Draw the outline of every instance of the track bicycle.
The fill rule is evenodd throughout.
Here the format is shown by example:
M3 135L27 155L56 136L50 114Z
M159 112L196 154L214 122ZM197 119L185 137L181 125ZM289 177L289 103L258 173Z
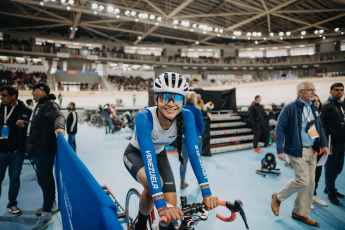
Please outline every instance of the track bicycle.
M198 203L188 204L186 196L181 196L181 209L184 213L184 219L178 227L177 220L172 220L167 222L167 216L162 216L159 221L156 221L154 210L154 208L148 218L147 227L148 230L180 230L184 229L189 230L194 230L194 227L201 221L207 220L208 216L208 212L206 211L206 207L204 203ZM140 193L136 189L132 188L128 191L126 198L125 211L126 221L126 225L128 230L132 230L135 223L136 224L139 207ZM231 212L231 216L227 217L220 215L222 214L217 213L216 217L221 220L225 222L230 222L236 220L236 212L239 212L245 224L247 229L249 229L246 218L245 213L242 207L243 203L239 200L235 200L235 202L220 200L219 206L225 206Z
M196 225L201 221L206 221L208 217L208 212L206 211L206 207L204 203L198 203L188 204L186 196L180 196L181 204L181 209L184 214L184 219L179 226L176 220L167 221L167 216L162 216L157 222L156 219L154 209L150 213L147 223L147 230L194 230ZM122 207L115 197L107 187L108 186L102 186L103 190L109 195L114 202L118 209L117 216L118 214L118 219L125 219L126 223L127 230L133 230L138 217L137 217L139 209L139 203L141 195L137 189L133 188L129 189L126 198L125 208ZM225 217L218 213L216 215L217 218L225 222L233 222L236 218L236 213L239 212L244 222L247 229L249 229L246 218L245 213L243 209L243 203L239 200L235 200L234 202L221 200L219 202L219 206L225 206L231 213L230 217Z
M104 185L102 187L106 194L112 199L115 204L117 208L117 215L119 220L125 220L127 229L129 230L133 230L136 222L139 209L139 203L141 195L140 194L138 190L134 188L129 189L128 194L127 192L126 199L125 208L123 208L119 202L117 200L108 187ZM151 224L155 222L155 216L154 209L150 213L147 224L147 229L150 230L154 230Z
M139 209L139 203L141 195L137 189L133 188L130 188L126 196L125 211L126 225L128 230L133 230L134 226L137 221ZM147 229L150 230L155 230L155 228L153 228L153 223L156 221L155 216L154 209L152 209L147 222Z

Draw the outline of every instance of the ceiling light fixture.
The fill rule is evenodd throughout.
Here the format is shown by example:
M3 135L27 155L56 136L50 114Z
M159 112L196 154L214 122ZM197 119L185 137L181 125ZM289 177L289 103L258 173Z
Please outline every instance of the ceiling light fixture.
M114 7L112 6L108 6L107 9L108 12L110 13L114 11Z

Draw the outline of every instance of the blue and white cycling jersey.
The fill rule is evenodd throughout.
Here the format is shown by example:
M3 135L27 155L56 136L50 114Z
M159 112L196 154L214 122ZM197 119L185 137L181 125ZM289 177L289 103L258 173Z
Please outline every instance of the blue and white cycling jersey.
M136 128L135 137L132 138L131 144L140 150L142 155L145 167L145 170L151 194L155 205L157 209L166 206L166 203L163 195L159 173L157 165L156 155L162 151L165 145L171 144L175 140L177 133L176 120L168 130L163 130L159 123L156 111L157 107L151 107L139 112L135 119ZM205 168L203 166L198 145L194 116L192 112L183 108L182 110L184 121L184 134L186 141L190 162L196 177L203 196L211 195L211 191L209 186Z
M151 121L153 124L151 134L151 139L154 146L155 152L157 154L164 150L165 146L170 144L176 139L177 135L177 132L176 119L173 123L168 130L164 130L161 126L158 119L156 109L158 107L150 107L150 108L145 109L150 111L152 117ZM137 138L137 133L135 132L131 140L131 144L138 149L140 149L139 146Z

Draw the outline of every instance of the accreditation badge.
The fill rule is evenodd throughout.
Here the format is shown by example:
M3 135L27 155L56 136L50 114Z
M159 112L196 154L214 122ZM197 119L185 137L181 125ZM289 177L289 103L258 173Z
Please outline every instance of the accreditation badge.
M1 132L0 139L8 139L9 131L9 127L5 125L5 127L4 125L1 129Z
M312 139L315 139L319 137L319 135L316 128L315 123L308 131L309 134Z

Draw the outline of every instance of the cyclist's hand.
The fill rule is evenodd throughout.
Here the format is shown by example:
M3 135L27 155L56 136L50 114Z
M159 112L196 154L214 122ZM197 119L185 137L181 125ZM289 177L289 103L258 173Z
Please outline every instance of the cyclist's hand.
M210 210L214 208L218 207L219 203L219 200L217 196L215 196L209 195L211 196L207 196L203 197L203 202L205 203L207 210Z
M172 219L178 220L181 219L183 220L184 218L184 214L180 208L178 207L167 207L168 206L158 209L158 212L159 216L166 216L168 219L169 222Z

